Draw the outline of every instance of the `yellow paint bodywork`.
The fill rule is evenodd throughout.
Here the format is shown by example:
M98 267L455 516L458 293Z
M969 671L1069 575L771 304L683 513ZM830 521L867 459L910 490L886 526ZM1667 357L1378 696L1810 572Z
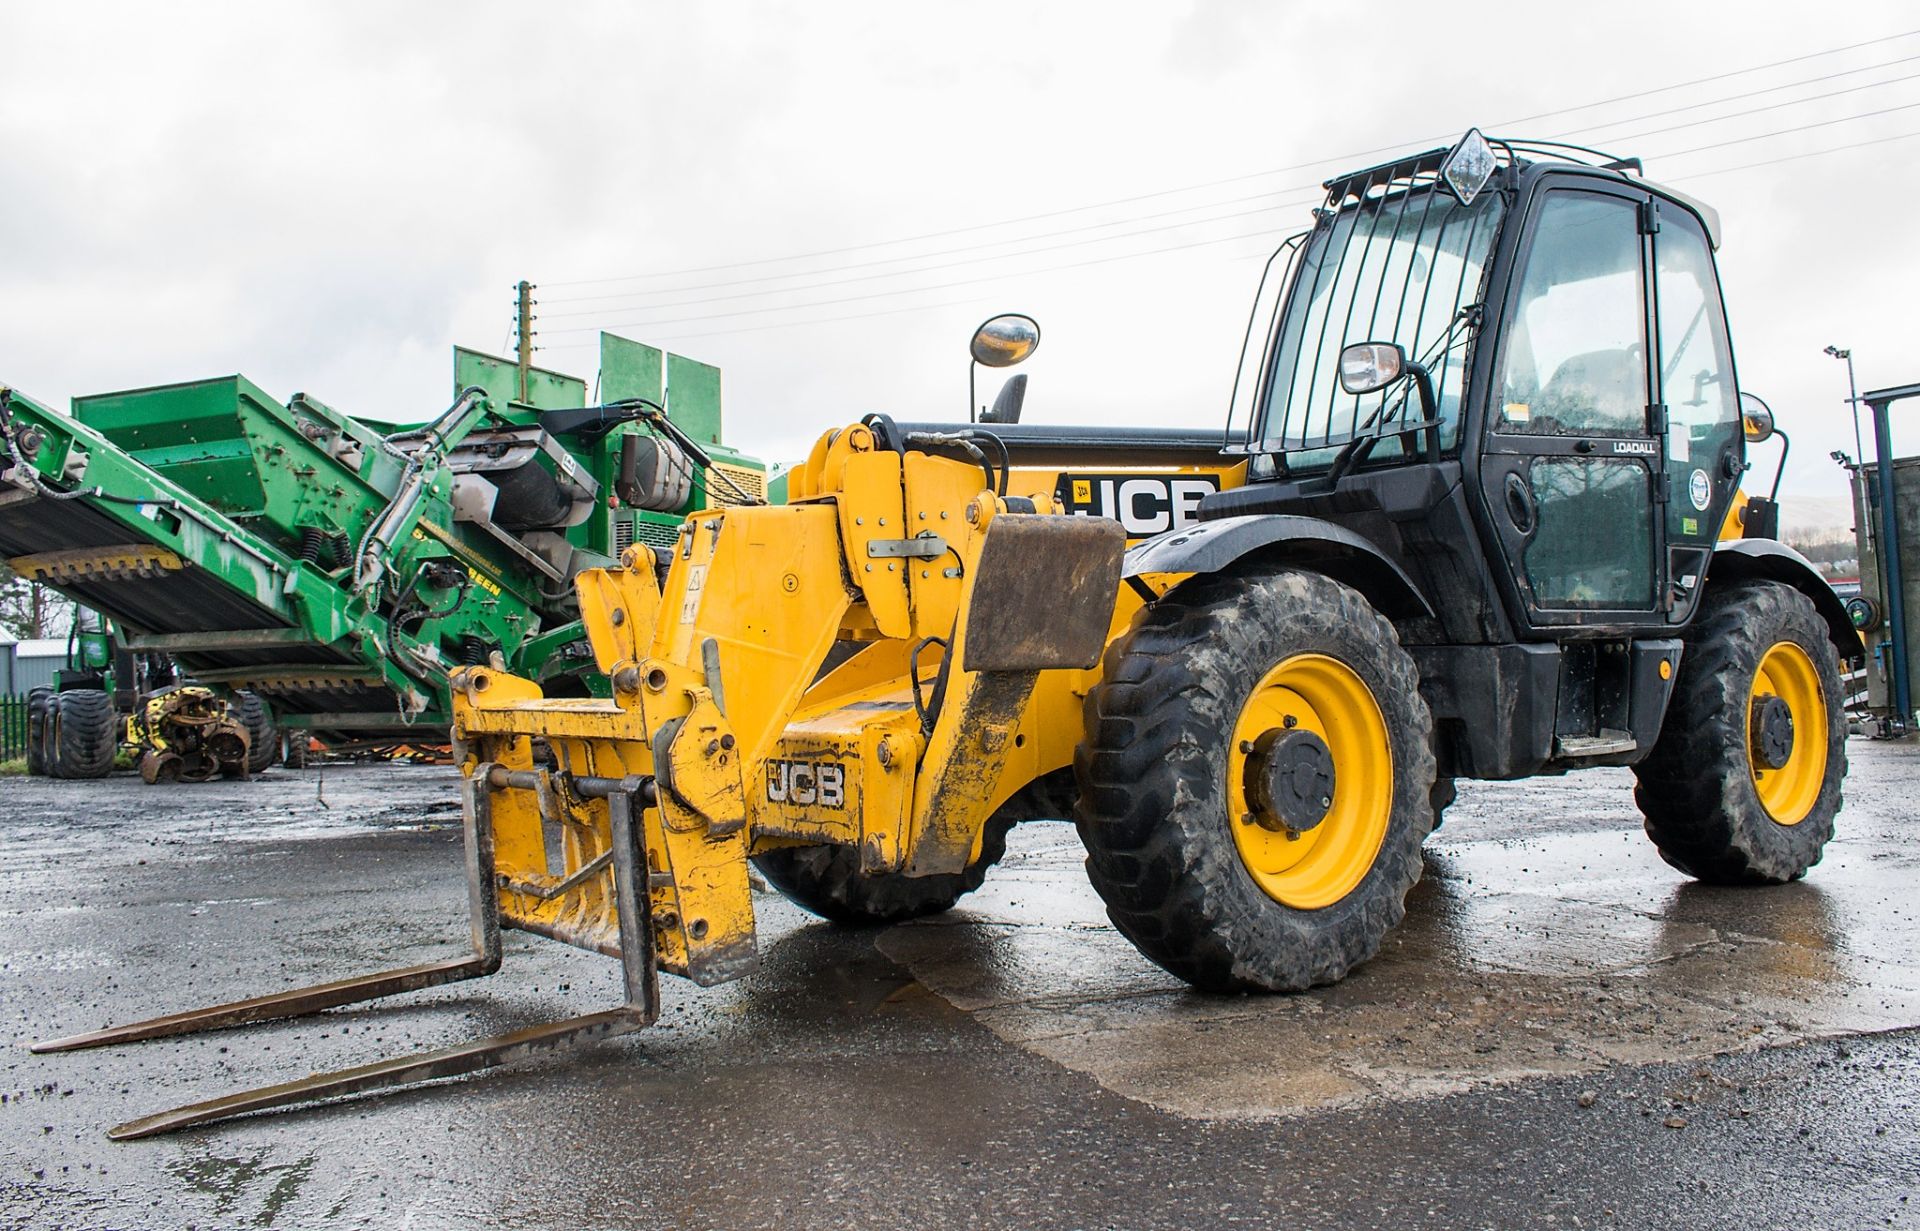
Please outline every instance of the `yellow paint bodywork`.
M652 780L655 798L642 815L652 927L661 967L705 984L739 976L754 967L754 925L746 862L752 854L784 845L832 843L856 848L864 873L926 875L958 871L978 855L988 817L1032 780L1069 765L1082 733L1081 704L1099 669L966 670L967 619L987 538L1013 503L986 489L981 467L949 456L880 448L865 425L826 433L789 479L789 505L729 507L696 514L683 526L662 586L646 552L576 579L582 619L598 665L615 683L611 699L544 698L534 683L482 667L455 674L454 727L465 774L485 764L531 773L536 738L550 747L557 771L539 773L537 790L490 782L502 922L607 953L619 950L605 856L611 841L606 800L576 796L566 785L577 778ZM1006 493L1054 513L1058 469L1014 469ZM1243 465L1145 466L1122 474L1206 477L1210 486L1238 486ZM1113 604L1104 621L1108 642L1128 626L1142 600L1114 576ZM943 701L929 726L915 705L931 697L944 669ZM1062 613L1035 608L1031 620L1056 623ZM1067 567L1039 552L1033 570Z

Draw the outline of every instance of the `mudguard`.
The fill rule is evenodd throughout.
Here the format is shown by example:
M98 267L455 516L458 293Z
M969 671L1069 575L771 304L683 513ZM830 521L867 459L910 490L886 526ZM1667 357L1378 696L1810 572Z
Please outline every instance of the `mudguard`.
M1777 581L1788 584L1808 595L1828 628L1829 635L1844 661L1864 655L1863 645L1840 599L1826 580L1802 554L1775 540L1758 538L1726 540L1716 545L1705 582L1710 586L1748 579Z
M1123 562L1122 579L1157 573L1216 573L1257 552L1266 560L1307 565L1361 591L1377 608L1390 617L1433 616L1433 609L1407 574L1367 539L1339 525L1316 518L1289 514L1252 514L1215 519L1172 530L1143 541L1127 552Z

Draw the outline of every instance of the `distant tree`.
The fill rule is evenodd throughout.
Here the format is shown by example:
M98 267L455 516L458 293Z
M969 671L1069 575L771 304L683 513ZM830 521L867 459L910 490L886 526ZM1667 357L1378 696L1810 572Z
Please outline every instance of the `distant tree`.
M0 633L22 640L60 637L67 633L71 620L72 603L43 586L21 577L0 565Z

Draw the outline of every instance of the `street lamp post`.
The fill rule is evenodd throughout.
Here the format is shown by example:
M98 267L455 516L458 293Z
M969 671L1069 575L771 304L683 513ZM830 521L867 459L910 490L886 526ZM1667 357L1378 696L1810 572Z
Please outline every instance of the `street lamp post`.
M1824 348L1824 354L1846 361L1848 373L1850 395L1848 400L1851 405L1856 438L1856 451L1855 456L1863 465L1865 461L1863 449L1859 415L1859 401L1850 348L1844 349L1829 345Z

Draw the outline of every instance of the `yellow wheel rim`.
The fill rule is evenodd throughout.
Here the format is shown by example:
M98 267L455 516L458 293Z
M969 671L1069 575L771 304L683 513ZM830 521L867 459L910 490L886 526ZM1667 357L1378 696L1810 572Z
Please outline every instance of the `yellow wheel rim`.
M1808 652L1796 643L1783 641L1771 646L1762 659L1750 689L1747 721L1749 726L1748 759L1756 795L1771 819L1782 825L1795 825L1808 816L1819 796L1827 768L1828 712L1818 672ZM1783 701L1791 718L1793 735L1790 753L1778 768L1770 768L1755 752L1752 726L1756 709L1771 697Z
M1349 666L1320 653L1289 656L1265 674L1251 692L1234 725L1228 763L1228 819L1242 863L1261 889L1277 901L1298 909L1317 909L1336 903L1356 887L1372 867L1385 837L1393 805L1393 759L1385 721L1371 690ZM1249 796L1248 777L1256 743L1266 732L1305 729L1323 740L1330 755L1335 785L1324 818L1313 827L1293 833L1261 823Z

